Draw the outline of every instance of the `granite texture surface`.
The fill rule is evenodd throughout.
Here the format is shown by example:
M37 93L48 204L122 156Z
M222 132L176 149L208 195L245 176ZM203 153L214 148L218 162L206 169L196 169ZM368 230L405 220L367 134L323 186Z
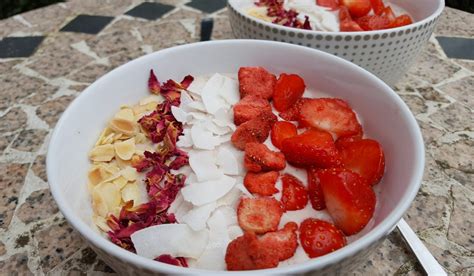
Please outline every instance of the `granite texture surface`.
M211 39L229 39L233 37L225 9L209 14L185 5L188 1L161 1L177 6L158 20L149 20L122 15L142 1L131 0L102 1L74 0L32 11L0 21L0 38L10 36L46 36L32 57L0 59L0 274L38 275L51 274L114 274L113 270L100 260L65 221L55 204L49 191L45 169L45 156L50 135L58 118L70 102L88 85L103 74L132 59L151 52L176 45L199 41L200 20L205 17L215 18ZM434 35L472 38L474 34L474 15L447 8L442 17L432 38L417 62L395 88L414 113L422 129L426 145L426 167L422 186L416 199L404 217L438 260L450 274L474 275L474 205L473 159L474 155L474 95L474 61L447 58ZM382 245L352 274L359 275L415 275L423 273L421 268L398 232L394 231ZM58 31L79 14L114 16L113 20L98 35Z

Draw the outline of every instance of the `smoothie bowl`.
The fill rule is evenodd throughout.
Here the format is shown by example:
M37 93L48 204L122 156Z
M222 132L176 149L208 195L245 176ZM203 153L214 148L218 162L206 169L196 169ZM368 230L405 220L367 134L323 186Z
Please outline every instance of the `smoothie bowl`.
M344 272L355 268L391 232L416 195L423 175L424 149L421 134L415 119L403 101L384 83L368 72L344 60L310 48L276 42L247 40L230 40L191 44L168 49L145 56L117 68L94 83L73 102L60 119L52 137L47 158L47 171L53 196L68 221L103 259L118 272L123 274L186 273L222 273L227 270L250 271L261 273Z
M388 84L393 85L400 79L419 54L430 37L438 19L444 7L444 1L438 0L405 1L395 0L388 1L372 0L363 0L359 1L345 0L341 1L327 0L312 1L308 0L281 0L270 1L230 0L228 4L230 21L235 37L242 38L261 39L279 41L306 46L324 51L343 58L360 66L373 73ZM260 2L281 3L282 11L274 12L271 5L255 4ZM352 2L366 2L366 7L350 7ZM342 4L347 2L349 7Z

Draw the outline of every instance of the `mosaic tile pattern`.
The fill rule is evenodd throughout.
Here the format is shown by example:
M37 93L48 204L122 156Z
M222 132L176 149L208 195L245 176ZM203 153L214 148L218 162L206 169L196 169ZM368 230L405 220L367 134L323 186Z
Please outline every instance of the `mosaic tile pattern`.
M142 55L161 49L201 40L201 19L212 18L213 26L210 39L229 39L233 37L225 10L221 10L221 1L215 1L213 8L201 6L207 0L166 0L159 3L174 7L156 17L144 19L129 14L143 2L136 0L94 1L90 0L73 0L33 11L0 21L0 38L40 36L45 38L38 47L24 58L0 58L0 190L0 272L7 274L34 275L55 274L110 274L114 273L79 237L65 221L54 204L48 188L45 170L45 156L52 129L64 109L86 87L96 79L117 66ZM468 59L447 57L437 39L433 36L417 62L397 85L396 90L409 105L419 122L426 144L426 168L421 189L405 218L435 256L450 274L469 275L474 274L473 238L473 210L474 186L472 158L474 154L474 129L473 112L474 62ZM421 267L403 242L398 232L394 231L373 254L351 274L358 275L422 275ZM474 37L474 17L470 14L447 8L438 25L435 35L470 38ZM96 36L92 34L59 31L80 14L114 17Z

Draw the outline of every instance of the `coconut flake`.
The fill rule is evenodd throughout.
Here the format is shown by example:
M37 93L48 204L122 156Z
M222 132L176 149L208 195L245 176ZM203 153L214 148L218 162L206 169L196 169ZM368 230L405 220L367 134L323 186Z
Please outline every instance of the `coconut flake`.
M151 226L135 232L130 236L138 255L151 259L153 259L163 254L168 254L177 257L199 258L206 247L209 239L209 234L208 230L194 231L188 226L185 224L160 224L162 225Z
M195 231L203 230L206 226L206 222L209 218L211 214L216 208L216 206L217 206L215 202L212 202L198 207L191 210L185 215L182 218L180 222L185 223L189 226Z
M230 239L233 240L243 235L243 232L241 228L237 225L233 225L233 226L228 227L228 234Z
M210 131L214 134L219 135L223 135L228 133L232 130L228 127L222 127L215 124L212 119L207 118L201 121L201 122L204 127L205 128Z
M179 136L178 140L176 144L177 146L181 148L185 148L192 147L193 145L193 141L191 137L191 133L190 129L185 128L184 130L183 128L183 135Z
M185 112L189 112L191 109L189 106L190 103L194 102L193 98L185 91L183 90L181 91L180 102L180 106Z
M193 150L189 152L189 163L192 169L196 175L199 182L218 179L221 178L223 174L221 170L217 167L214 152L210 151L203 151Z
M203 103L198 101L194 101L190 103L187 106L188 108L193 109L199 111L206 112L206 109Z
M215 146L219 145L219 137L215 137L211 132L205 129L203 125L198 123L199 124L194 124L191 129L191 137L193 141L193 144L195 148L200 149L211 150L215 148Z
M171 107L171 112L174 117L178 122L185 123L189 120L191 116L181 108L180 107L172 106Z
M217 205L220 207L221 206L229 206L236 207L240 198L242 195L242 191L234 186L234 188L232 189L226 194L217 201Z
M203 89L206 84L208 79L204 77L196 77L186 90L194 94L201 95L201 93Z
M191 183L190 185L183 187L181 191L185 200L191 203L196 206L200 206L217 200L224 196L227 192L231 190L235 183L235 179L228 176L224 175L219 179L202 182Z
M230 206L220 206L213 212L221 212L225 218L226 223L226 227L239 224L238 223L237 213L235 209L236 208L234 208Z
M228 77L224 77L224 81L222 87L220 91L220 96L230 105L234 105L240 101L239 85L237 81L233 79Z
M201 94L204 105L208 113L213 114L220 108L224 106L229 106L224 100L219 97L220 91L224 83L224 77L221 75L216 73L211 77L203 88Z
M184 199L181 193L179 192L176 197L174 201L170 204L170 207L169 207L167 212L170 213L175 213L177 211L181 204L183 204L184 200Z
M197 261L195 265L196 267L206 269L221 270L225 270L225 253L227 246L230 241L227 231L226 219L224 214L218 210L216 210L209 219L207 223L209 228L209 241L207 246L203 253Z
M239 152L238 154L236 151L230 149L230 146L226 145L221 145L218 150L216 161L216 163L220 168L224 174L231 175L240 175L243 170L241 164L243 164L243 155Z
M235 130L236 128L235 124L233 122L233 116L232 109L227 110L223 108L219 108L214 115L214 117L213 122L217 125L223 127L227 127L231 129L231 130Z

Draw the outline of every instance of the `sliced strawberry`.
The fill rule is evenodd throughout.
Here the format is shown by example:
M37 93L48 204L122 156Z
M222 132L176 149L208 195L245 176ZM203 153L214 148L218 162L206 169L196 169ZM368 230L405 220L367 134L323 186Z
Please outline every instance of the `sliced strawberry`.
M237 213L239 225L245 231L253 232L258 234L262 234L271 231L276 231L283 212L280 202L273 198L262 197L260 198L242 198L238 206Z
M239 88L241 99L248 95L253 95L268 100L272 98L273 93L276 82L276 76L270 73L265 69L261 67L241 67L238 72Z
M377 184L383 176L385 167L385 162L383 150L381 146L377 141L370 139L362 139L356 141L346 142L338 147L341 157L342 162L344 167L358 174L362 177L366 179L368 184L373 185Z
M298 246L296 230L298 229L298 225L293 222L288 222L284 227L284 228L274 232L269 232L258 238L260 246L260 250L266 254L271 255L277 255L279 260L282 261L292 257L294 254Z
M347 21L351 21L353 20L347 7L345 6L341 6L339 10L339 18L340 22Z
M308 190L308 194L309 200L312 206L315 210L322 210L326 208L325 202L324 201L324 197L319 179L317 173L320 169L314 168L308 168L307 171Z
M271 112L272 110L270 103L265 99L252 95L248 95L237 103L233 108L234 114L234 122L237 126L247 121L256 117L263 111L267 112Z
M362 133L359 135L350 136L342 137L338 138L335 143L337 149L340 150L346 145L356 141L358 141L362 139Z
M396 17L391 7L389 6L385 7L382 11L382 15L386 17L390 22L390 23L394 23L392 22L394 21Z
M300 241L304 250L310 258L313 258L325 255L343 247L347 244L344 234L335 226L332 224L322 220L310 218L308 218L301 223L299 231L300 233Z
M349 105L343 100L335 98L320 98L318 99L311 99L302 104L299 119L301 126L308 126L327 131L336 135L337 137L350 136L362 133L362 128L357 119L356 115Z
M268 171L270 172L255 173L251 172L247 172L244 179L244 184L248 191L254 194L257 194L263 196L270 196L278 192L278 188L275 188L275 184L279 176L279 173L275 171Z
M364 178L353 172L347 169L341 168L332 168L319 171L317 174L320 180L321 186L323 191L325 203L328 211L336 225L339 228L347 235L352 235L361 231L367 224L373 216L376 202L376 197L370 185L368 185Z
M277 117L270 111L265 111L265 110L256 117L244 123L237 127L236 131L232 135L231 140L234 146L240 150L244 150L247 143L256 142L263 143L267 139L273 124L277 121Z
M355 21L351 20L348 20L340 22L340 31L343 32L355 32L364 31Z
M385 6L382 0L370 0L371 4L373 10L376 15L381 15L383 12L383 8L384 10Z
M314 129L310 129L305 132L296 136L283 140L281 149L288 162L299 167L308 167L313 166L325 168L336 166L340 164L340 159L339 154L336 148L331 134L325 131L321 131Z
M301 181L292 175L288 174L284 174L281 179L282 181L282 195L281 199L282 205L285 210L289 210L291 211L303 209L306 205L308 201L308 193L306 189L303 185Z
M339 4L339 0L316 0L317 5L320 6L329 8L333 10L336 10L338 8Z
M303 103L309 100L308 98L300 98L294 105L285 111L280 113L279 114L280 117L285 120L290 121L294 121L298 120L299 116L300 109Z
M275 152L270 150L266 145L259 143L248 143L245 148L244 166L247 170L252 172L271 171L278 171L283 170L286 166L285 156L280 152Z
M238 237L229 243L226 250L225 260L228 271L262 269L275 267L278 265L279 261L278 255L274 254L262 254L259 249L261 248L260 243L255 233L247 232L242 236Z
M372 8L370 0L341 0L341 4L347 7L352 17L355 18L364 16L368 14Z
M293 124L289 122L283 121L278 121L273 125L271 133L271 140L273 145L278 148L281 148L281 144L284 139L292 137L297 135L297 127Z
M369 15L358 18L355 20L363 30L368 31L375 30L379 30L386 29L390 27L390 21L387 16L379 15L381 16L375 15Z
M394 28L403 26L408 25L413 23L411 17L405 14L404 14L395 18L393 22L390 24L389 28Z
M286 110L295 104L297 100L301 98L305 90L305 84L303 79L299 76L295 74L281 74L279 78L276 83L273 96L273 102L274 106L277 111L281 112Z

